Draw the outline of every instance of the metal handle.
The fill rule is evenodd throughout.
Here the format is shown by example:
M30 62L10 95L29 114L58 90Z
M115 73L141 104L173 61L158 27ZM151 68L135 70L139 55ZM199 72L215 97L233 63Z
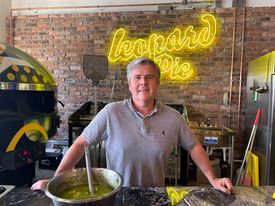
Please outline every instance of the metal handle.
M93 195L94 193L94 189L92 177L92 171L90 158L89 149L88 143L87 145L85 142L84 147L85 155L86 167L87 173L88 183L90 194Z
M268 87L265 83L265 86L261 87L258 87L256 90L257 93L264 93L268 91Z

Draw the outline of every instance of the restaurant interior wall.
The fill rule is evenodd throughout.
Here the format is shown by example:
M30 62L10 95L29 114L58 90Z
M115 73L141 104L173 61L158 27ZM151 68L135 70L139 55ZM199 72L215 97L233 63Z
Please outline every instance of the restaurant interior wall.
M215 9L173 10L126 12L106 12L95 13L26 15L18 16L13 16L14 36L14 46L19 48L41 61L50 69L58 83L58 97L66 106L59 108L62 120L61 127L58 132L57 139L62 139L68 136L68 126L67 121L69 116L84 103L88 101L93 101L94 95L94 88L92 83L85 78L82 71L82 55L108 55L112 33L116 29L120 27L128 28L131 37L148 37L153 30L159 32L170 31L180 25L198 25L200 15L204 13L211 13L218 17L219 29L216 42L214 46L204 51L186 53L182 52L179 56L189 59L195 65L196 75L194 79L186 81L162 81L158 98L161 102L186 105L188 109L189 119L196 122L204 122L208 119L216 126L226 125L228 118L232 118L230 128L237 129L237 110L240 60L241 36L243 9L237 8L237 15L233 77L231 117L227 116L230 108L223 102L224 94L229 91L232 44L232 36L234 17L234 8L218 8ZM274 29L275 7L260 7L258 8L246 8L244 50L244 64L250 60L266 53L274 49ZM98 101L108 102L110 96L115 73L119 74L115 87L113 100L120 100L129 97L125 69L125 65L114 65L110 64L107 78L100 82L98 89ZM244 79L242 88L243 92L246 84ZM11 34L7 33L7 42ZM242 103L241 112L245 109ZM7 31L9 31L9 25L7 22ZM242 124L243 126L243 115L241 115ZM236 148L241 145L236 144Z

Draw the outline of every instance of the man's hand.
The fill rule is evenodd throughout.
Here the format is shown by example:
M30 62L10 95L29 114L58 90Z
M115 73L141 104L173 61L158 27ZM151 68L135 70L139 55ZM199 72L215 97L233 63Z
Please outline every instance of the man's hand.
M49 180L47 179L42 179L44 180L40 180L35 183L31 186L31 190L44 190Z
M231 180L228 178L216 178L212 180L211 183L213 187L217 189L222 191L223 192L227 194L231 194L233 187Z
M54 176L55 176L64 172L67 171L71 170L79 160L80 160L84 153L84 148L85 138L81 136L79 136L74 142L72 146L69 148L58 167L56 171ZM44 190L49 180L50 179L42 179L44 180L40 180L33 184L31 188L33 190Z
M225 193L229 195L232 191L233 187L231 180L228 178L217 178L210 163L209 159L205 151L201 145L202 144L197 143L189 152L190 155L195 163L201 170L207 178L211 184L214 188L220 190Z

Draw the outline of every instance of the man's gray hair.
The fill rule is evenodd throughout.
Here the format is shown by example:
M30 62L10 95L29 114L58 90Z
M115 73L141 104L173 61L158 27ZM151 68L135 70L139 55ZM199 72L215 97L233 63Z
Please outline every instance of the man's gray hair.
M158 83L160 83L160 75L161 75L159 66L151 59L146 57L141 57L137 58L131 61L127 66L127 80L129 81L132 75L132 71L136 68L141 65L152 65L154 69L156 77Z

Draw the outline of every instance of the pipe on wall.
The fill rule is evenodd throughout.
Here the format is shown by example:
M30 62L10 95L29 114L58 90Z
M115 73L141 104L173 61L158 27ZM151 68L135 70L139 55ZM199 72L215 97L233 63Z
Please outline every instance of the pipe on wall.
M13 23L13 19L12 15L13 9L11 9L10 12L10 18L9 22L10 28L9 27L10 33L10 45L13 46L14 46L13 35L14 37L13 30L14 32Z
M238 131L240 131L241 119L241 113L240 115L241 109L241 105L242 89L242 80L243 64L243 59L244 47L244 43L245 27L245 23L246 11L246 7L244 7L243 11L242 28L242 35L241 50L240 65L240 69L239 84L239 88L238 105Z
M128 7L147 6L165 6L178 5L176 4L182 5L182 2L175 2L171 3L161 3L135 4L125 4L107 5L103 5L85 6L66 6L48 7L39 7L27 8L23 8L11 9L10 12L10 45L14 46L13 35L14 37L13 30L14 32L13 23L13 12L16 11L21 11L40 10L57 10L62 9L60 10L69 9L92 9L109 8Z
M237 8L235 6L234 11L234 20L233 27L232 38L232 42L231 59L231 65L230 78L229 95L229 103L228 120L227 127L229 127L230 129L231 123L231 114L232 100L232 96L233 80L234 63L235 46L235 41L236 25L236 12Z

